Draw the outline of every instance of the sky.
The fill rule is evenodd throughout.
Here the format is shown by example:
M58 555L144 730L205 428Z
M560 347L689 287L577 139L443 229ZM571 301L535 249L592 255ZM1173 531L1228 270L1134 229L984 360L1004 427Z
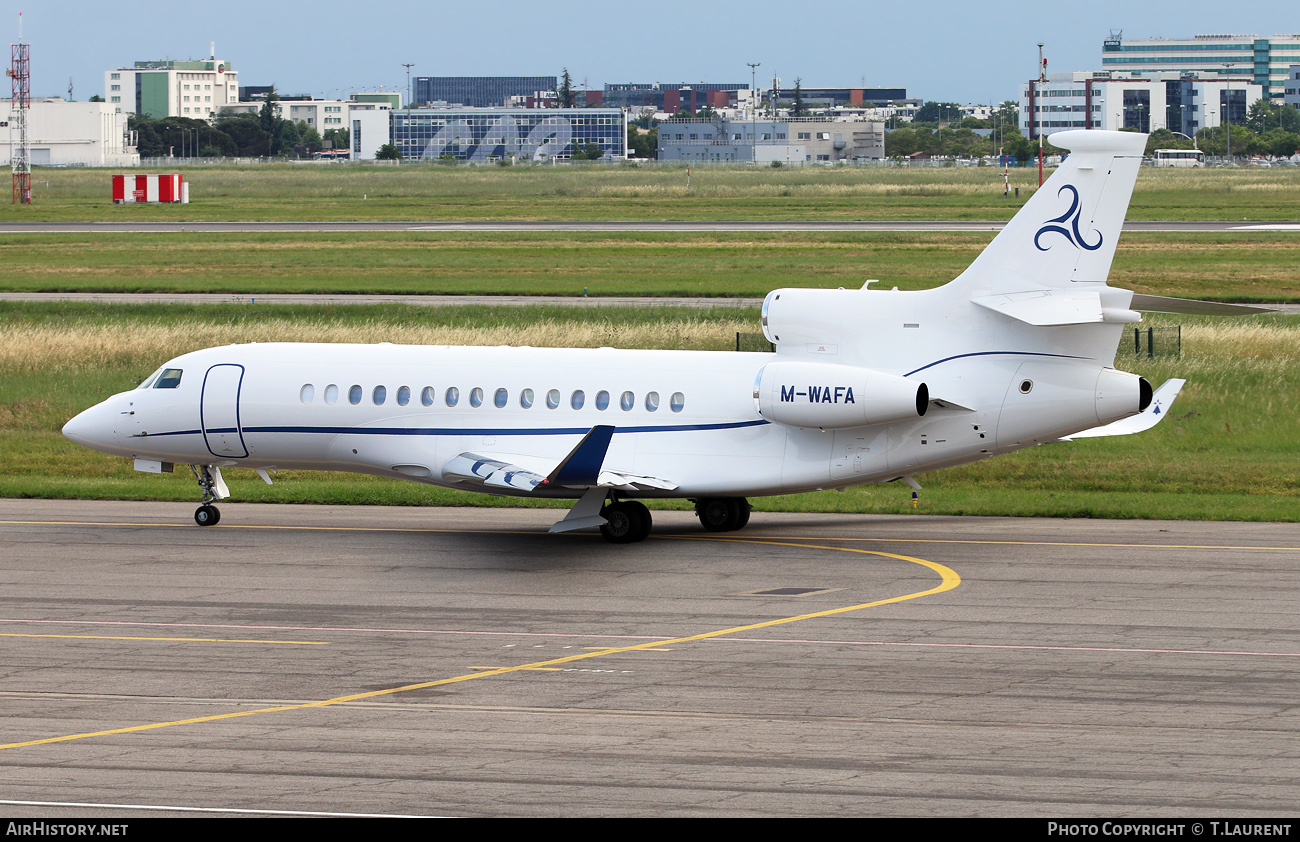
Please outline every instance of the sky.
M16 43L22 11L22 40L30 45L33 96L66 95L70 78L77 101L104 94L104 71L150 59L206 59L214 41L217 58L232 63L241 85L275 85L281 94L343 99L356 90L406 90L406 62L413 76L494 75L560 75L567 66L577 87L602 88L606 82L748 82L753 61L762 88L776 75L786 90L799 78L806 87L905 87L909 97L969 104L1016 99L1020 83L1036 75L1037 43L1043 42L1049 71L1100 70L1102 41L1115 29L1129 38L1178 37L1215 33L1271 35L1300 31L1300 16L1289 17L1271 4L1249 4L1249 9L1203 0L1166 4L1137 0L1039 4L1027 2L933 0L913 3L829 2L809 4L763 0L672 0L561 4L497 0L489 3L389 0L372 7L343 2L283 3L230 0L219 3L49 0L8 5L8 18L0 14L0 31Z

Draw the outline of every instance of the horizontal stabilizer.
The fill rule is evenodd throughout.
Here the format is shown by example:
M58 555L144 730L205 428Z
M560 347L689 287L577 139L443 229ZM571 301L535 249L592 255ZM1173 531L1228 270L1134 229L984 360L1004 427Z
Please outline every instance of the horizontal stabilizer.
M1073 434L1062 439L1066 441L1079 438L1125 435L1141 432L1151 428L1164 419L1178 394L1186 381L1182 379L1170 379L1160 386L1155 392L1147 409L1140 413L1103 426L1093 428Z
M1134 310L1154 312L1195 315L1227 315L1236 316L1261 314L1278 312L1272 308L1255 306L1139 294L1134 294L1130 305Z
M1108 322L1113 323L1130 323L1140 321L1140 316L1132 310L1103 307L1099 291L1093 290L1042 290L975 296L971 299L973 303L1031 325L1040 326L1054 326Z

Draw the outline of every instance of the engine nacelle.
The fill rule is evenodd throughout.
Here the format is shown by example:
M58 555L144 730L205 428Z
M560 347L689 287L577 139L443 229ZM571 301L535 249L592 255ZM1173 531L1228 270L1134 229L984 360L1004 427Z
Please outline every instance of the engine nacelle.
M824 429L850 428L918 418L926 414L930 399L927 385L895 375L858 367L829 363L791 361L769 363L761 368L755 377L754 398L758 413L769 421L790 426Z

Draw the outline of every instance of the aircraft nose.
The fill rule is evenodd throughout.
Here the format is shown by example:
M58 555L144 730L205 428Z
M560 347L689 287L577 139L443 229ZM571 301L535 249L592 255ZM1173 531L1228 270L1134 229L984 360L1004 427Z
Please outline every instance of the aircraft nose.
M118 445L116 431L117 412L101 403L80 413L65 424L62 429L63 435L75 443L88 448L106 452L115 449Z

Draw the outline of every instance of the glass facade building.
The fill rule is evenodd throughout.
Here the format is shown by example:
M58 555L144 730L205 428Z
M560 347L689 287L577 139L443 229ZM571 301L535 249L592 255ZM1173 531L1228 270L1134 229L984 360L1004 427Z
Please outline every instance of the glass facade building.
M571 159L575 146L584 151L591 143L599 147L603 157L626 158L626 121L622 110L611 108L539 109L499 108L437 108L433 109L405 109L391 112L391 140L406 160L437 160L445 155L461 160L481 162L502 158L525 160Z
M1102 66L1107 70L1121 70L1144 74L1162 71L1198 71L1203 73L1216 72L1235 77L1245 75L1262 88L1265 96L1275 100L1282 100L1290 65L1300 63L1300 35L1255 36L1251 35L1202 35L1181 39L1126 39L1119 33L1103 41Z
M505 106L511 96L527 96L539 91L555 91L558 85L557 76L518 76L514 77L415 77L412 81L412 103L424 104L441 102L472 107L496 107Z

